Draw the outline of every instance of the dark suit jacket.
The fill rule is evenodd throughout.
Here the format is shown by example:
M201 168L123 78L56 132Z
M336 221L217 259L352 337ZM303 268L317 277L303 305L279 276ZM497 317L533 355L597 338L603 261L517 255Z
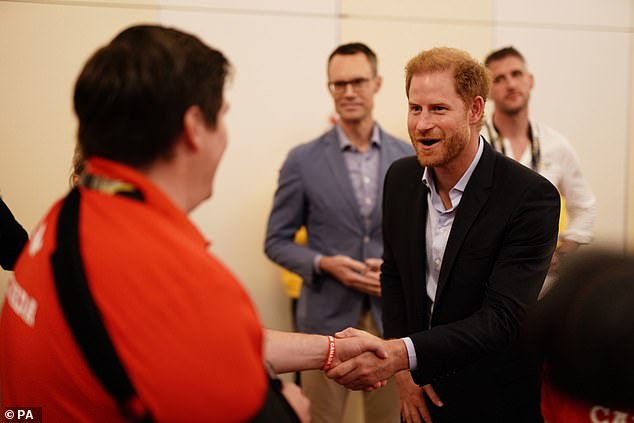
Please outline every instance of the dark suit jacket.
M0 266L6 270L13 270L15 264L23 248L28 240L28 234L24 229L15 219L13 215L2 199L0 197Z
M298 146L290 151L280 171L279 182L268 223L265 244L265 253L272 261L297 274L304 280L297 308L297 327L300 332L326 334L330 335L347 327L357 325L366 295L357 290L347 287L327 274L314 274L313 263L316 255L345 255L361 261L371 257L382 257L381 208L382 183L377 194L377 205L372 214L369 228L364 224L335 127L314 140ZM396 159L413 154L412 146L390 135L380 129L381 153L379 168L379 180L381 183L388 168ZM302 225L307 227L308 246L299 245L293 242L294 234ZM370 297L370 306L376 321L380 327L380 298Z
M410 337L414 343L419 369L411 373L420 385L431 383L446 406L432 410L434 422L488 421L515 422L531 414L538 413L535 394L537 374L528 371L513 350L526 309L536 301L556 245L560 202L557 191L551 183L533 171L495 152L486 142L483 153L464 191L448 240L440 272L433 314L429 320L430 302L425 291L426 263L425 235L427 210L427 190L422 181L423 169L415 158L406 158L393 163L386 176L383 201L384 262L382 270L383 319L386 338Z

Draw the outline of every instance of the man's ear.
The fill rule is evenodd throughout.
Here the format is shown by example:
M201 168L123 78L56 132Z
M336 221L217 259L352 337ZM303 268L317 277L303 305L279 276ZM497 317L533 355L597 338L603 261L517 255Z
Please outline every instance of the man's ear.
M373 92L378 93L379 89L381 88L383 79L382 78L379 74L375 78L374 82L375 84L375 91Z
M530 87L531 91L534 87L534 75L531 73L528 74L529 78Z
M480 96L476 96L473 100L470 107L468 115L469 115L469 125L479 124L483 116L485 103L483 98Z
M185 112L183 116L183 133L185 142L188 147L197 150L201 147L203 140L202 136L206 127L206 123L202 111L198 105L191 105Z

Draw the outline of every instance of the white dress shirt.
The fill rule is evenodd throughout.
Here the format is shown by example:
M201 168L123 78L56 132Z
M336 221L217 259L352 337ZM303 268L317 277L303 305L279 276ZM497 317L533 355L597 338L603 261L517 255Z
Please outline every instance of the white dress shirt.
M565 208L568 218L566 226L560 234L560 239L573 241L585 245L593 240L593 225L596 213L596 200L582 172L579 160L570 142L559 132L547 126L531 121L530 125L533 141L538 143L540 152L540 162L536 170L543 176L556 186L565 202ZM509 140L500 136L493 125L492 117L489 117L481 133L491 142L494 137L498 142L493 142L494 147L498 149L499 141L502 142L504 154L512 158L512 148ZM526 148L522 156L517 161L530 168L532 160L532 152L530 148Z

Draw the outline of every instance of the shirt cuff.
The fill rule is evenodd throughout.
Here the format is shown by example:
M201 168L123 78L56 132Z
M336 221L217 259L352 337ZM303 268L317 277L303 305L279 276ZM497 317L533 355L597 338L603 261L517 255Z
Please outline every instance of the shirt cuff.
M314 259L313 262L313 268L315 273L321 276L322 272L319 266L319 262L323 256L322 254L317 254Z
M417 370L418 367L417 358L413 342L412 341L409 337L404 337L406 338L401 338L405 344L407 351L409 363L409 370Z

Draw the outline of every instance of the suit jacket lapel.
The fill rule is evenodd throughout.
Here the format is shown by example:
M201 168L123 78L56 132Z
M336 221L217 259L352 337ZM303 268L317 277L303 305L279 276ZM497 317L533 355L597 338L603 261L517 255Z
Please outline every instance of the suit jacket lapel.
M468 182L457 210L450 234L447 243L440 272L439 277L435 301L439 300L444 289L458 254L465 238L469 230L476 220L482 208L488 199L489 195L489 190L493 183L493 174L495 159L495 153L486 141L480 139L484 144L484 149L481 158Z
M417 180L417 184L412 194L414 200L412 210L413 215L410 221L413 223L410 234L410 255L411 271L413 284L411 292L416 303L417 309L423 311L416 316L424 320L418 325L414 324L421 329L428 327L429 306L427 301L426 282L426 228L428 208L427 199L428 192L426 187L422 180L422 170Z
M326 138L326 154L327 160L333 175L337 183L340 187L340 191L344 200L350 207L349 209L354 211L356 221L362 224L363 220L360 211L357 199L353 189L348 170L339 143L336 130L333 128Z

